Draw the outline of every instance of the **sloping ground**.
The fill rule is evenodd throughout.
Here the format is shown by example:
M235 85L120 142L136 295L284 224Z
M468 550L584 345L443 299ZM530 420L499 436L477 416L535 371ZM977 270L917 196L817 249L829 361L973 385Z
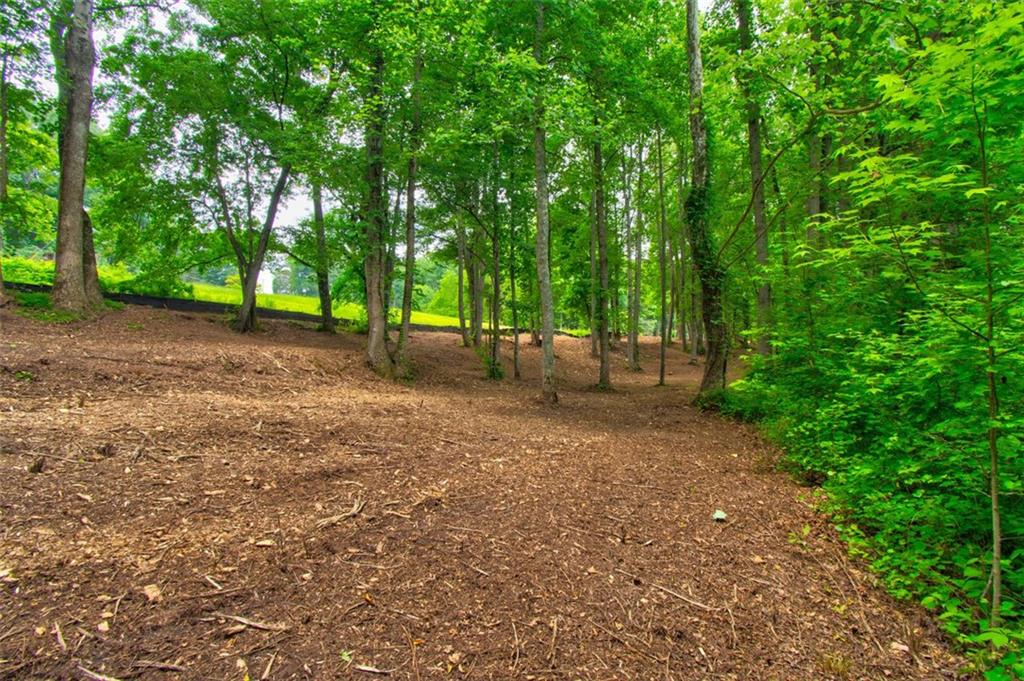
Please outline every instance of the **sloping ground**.
M673 348L668 388L654 388L656 345L648 344L646 372L628 375L617 356L613 394L589 390L597 372L586 341L557 338L562 403L553 408L535 402L538 350L524 347L524 382L485 382L481 361L451 334L418 334L412 341L420 375L411 385L380 381L363 368L359 336L322 336L286 323L269 323L263 333L241 338L209 318L131 308L93 322L54 327L4 314L0 350L0 569L6 570L0 602L0 678L279 679L301 678L654 679L955 679L961 664L918 609L891 601L846 556L827 523L811 509L811 491L772 471L773 452L749 430L688 407L700 371ZM727 511L725 523L712 521L714 509Z

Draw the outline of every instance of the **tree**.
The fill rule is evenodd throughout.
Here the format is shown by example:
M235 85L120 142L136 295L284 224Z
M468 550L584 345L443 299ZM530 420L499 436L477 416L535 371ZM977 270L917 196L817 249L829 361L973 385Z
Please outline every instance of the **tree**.
M703 318L707 345L707 357L700 388L702 392L724 387L728 348L722 299L725 275L713 246L709 221L711 196L710 183L710 160L708 150L707 127L703 101L703 71L700 42L699 13L696 0L687 0L686 7L687 40L689 61L690 123L692 150L692 176L690 192L685 203L691 250L701 285Z
M538 70L538 80L535 93L534 148L534 169L537 224L536 241L536 262L540 296L542 344L542 396L545 401L555 404L558 400L555 384L554 327L554 308L552 292L549 255L550 224L548 186L546 163L546 142L544 88L543 70L547 67L544 58L544 26L545 0L535 0L536 15L533 54Z
M86 165L92 105L92 82L95 57L92 29L93 5L91 0L73 0L69 24L63 29L63 18L55 15L54 44L59 45L64 36L62 51L55 50L58 66L58 80L62 102L67 105L62 111L59 140L61 169L59 194L56 266L52 301L56 308L83 314L103 302L97 298L98 288L87 288L87 258L92 262L92 276L95 271L95 258L92 247L91 226L87 219L84 206Z
M742 74L742 89L745 102L748 148L755 235L756 257L762 279L757 288L757 322L758 328L757 347L760 355L767 355L770 351L768 330L771 306L771 290L764 271L768 263L767 222L765 212L764 182L762 177L761 111L753 91L751 71L744 64ZM736 10L741 60L748 58L753 45L752 14L752 0L734 0Z

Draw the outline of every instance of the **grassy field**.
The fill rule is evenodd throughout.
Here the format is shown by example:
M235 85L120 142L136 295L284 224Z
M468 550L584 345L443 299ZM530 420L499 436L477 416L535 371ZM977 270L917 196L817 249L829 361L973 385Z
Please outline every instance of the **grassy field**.
M317 297L287 294L257 294L257 306L270 309L319 315L319 301ZM193 300L236 305L241 304L241 292L238 288L200 283L193 283ZM412 311L411 323L420 325L444 327L459 327L457 318L416 311ZM336 303L333 308L334 316L339 319L353 321L361 320L365 315L363 306L353 303ZM394 315L400 314L398 310L393 310Z
M4 258L3 266L7 282L14 283L45 285L52 285L54 263L49 261L17 257ZM257 300L259 307L277 310L319 315L319 301L317 297L285 294L259 294ZM241 288L202 283L192 283L192 300L235 305L241 305ZM99 272L101 284L106 290L116 290L128 293L144 293L131 288L131 275L122 267L101 267ZM458 327L458 318L413 311L411 320L413 324L440 327ZM364 307L354 303L335 303L333 310L336 319L358 323L365 318ZM392 310L392 316L397 318L401 312L397 310Z

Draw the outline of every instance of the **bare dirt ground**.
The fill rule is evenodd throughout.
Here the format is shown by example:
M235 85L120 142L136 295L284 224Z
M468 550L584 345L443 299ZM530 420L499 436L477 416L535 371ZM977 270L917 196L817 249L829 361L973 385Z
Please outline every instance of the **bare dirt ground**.
M553 408L536 402L539 351L524 347L524 381L486 382L481 361L451 334L421 333L412 339L419 377L408 385L380 380L363 367L360 336L324 336L288 323L270 323L256 336L237 337L219 319L132 308L92 321L61 327L0 313L0 678L25 679L436 679L956 679L962 665L919 609L892 601L848 558L827 522L813 510L812 492L773 470L774 453L749 429L689 407L700 373L677 348L670 349L669 387L656 388L656 345L647 343L645 372L630 375L617 354L612 394L593 391L597 371L586 340L557 339L561 403ZM716 508L727 512L726 522L712 521Z

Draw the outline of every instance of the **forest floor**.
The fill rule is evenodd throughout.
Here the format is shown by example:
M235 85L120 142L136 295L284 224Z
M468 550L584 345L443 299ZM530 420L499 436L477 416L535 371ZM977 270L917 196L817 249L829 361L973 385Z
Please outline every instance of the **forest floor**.
M266 322L262 332L245 338L231 333L221 319L131 307L93 321L54 326L0 311L0 679L121 679L462 678L495 679L956 679L963 665L922 610L890 599L847 554L826 519L814 510L814 492L775 470L776 454L753 430L689 407L700 374L677 346L669 350L668 387L656 388L656 341L646 339L644 372L629 374L616 353L613 392L595 392L596 367L586 340L556 339L561 403L551 407L537 402L539 350L523 347L524 381L484 381L482 361L449 333L417 333L410 348L419 374L411 384L379 380L363 366L362 336L325 336L286 322ZM724 523L711 519L717 508L728 513Z

